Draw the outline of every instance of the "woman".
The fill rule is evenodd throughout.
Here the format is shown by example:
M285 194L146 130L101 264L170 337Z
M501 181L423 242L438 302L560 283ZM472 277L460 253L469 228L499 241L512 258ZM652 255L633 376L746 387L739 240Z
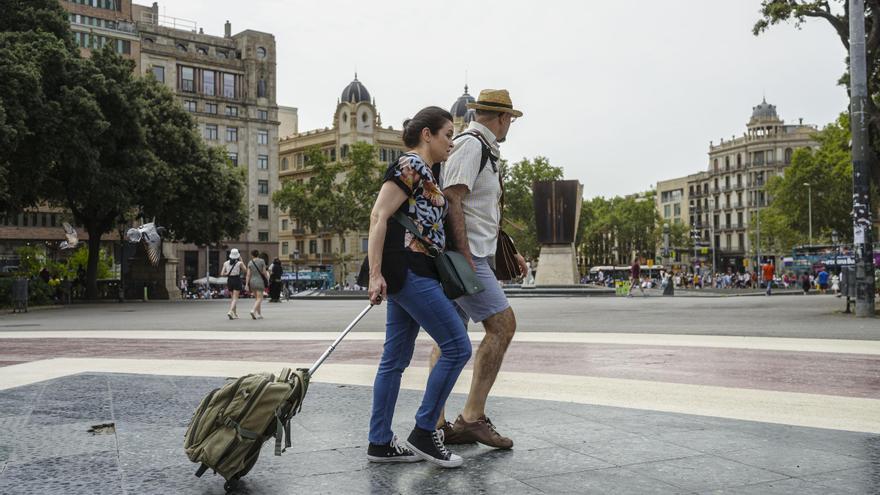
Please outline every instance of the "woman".
M435 429L441 411L462 369L471 356L471 345L464 326L452 302L445 296L426 246L392 217L398 210L410 219L433 247L443 251L446 238L443 223L448 207L430 165L445 161L452 146L453 128L451 115L439 107L427 107L404 123L403 140L409 151L389 166L372 212L368 248L370 270L369 295L371 304L377 305L387 298L388 303L384 349L375 380L367 457L372 462L413 462L423 459L446 468L461 466L462 458L446 450L442 430ZM391 428L402 373L409 364L420 327L425 329L441 348L441 357L430 374L423 399L416 415L416 424L405 445L399 443Z
M263 293L268 283L268 273L266 267L266 262L261 258L259 250L253 250L251 253L252 258L247 265L245 290L253 291L255 298L255 302L250 314L253 319L263 319L261 312L261 306L263 298Z
M225 262L220 275L227 277L227 286L231 292L231 302L227 315L230 320L238 319L237 310L237 303L242 287L241 272L243 268L243 264L240 260L240 253L237 248L233 248L230 252L229 259Z
M808 294L812 284L810 276L808 273L804 273L801 278L801 284L804 295Z

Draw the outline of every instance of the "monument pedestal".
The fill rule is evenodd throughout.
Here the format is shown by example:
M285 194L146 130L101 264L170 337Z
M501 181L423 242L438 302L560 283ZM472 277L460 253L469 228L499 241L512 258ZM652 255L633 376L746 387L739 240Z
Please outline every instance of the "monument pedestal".
M128 261L125 286L125 299L141 299L144 295L145 286L150 299L166 299L179 298L180 293L176 285L176 279L179 262L175 252L173 242L162 242L162 254L158 267L151 266L142 243L139 243L136 247L134 255Z
M577 267L575 255L575 249L573 244L563 244L561 245L542 245L539 258L539 263L535 279L535 286L538 287L556 285L574 285L579 283L579 273Z

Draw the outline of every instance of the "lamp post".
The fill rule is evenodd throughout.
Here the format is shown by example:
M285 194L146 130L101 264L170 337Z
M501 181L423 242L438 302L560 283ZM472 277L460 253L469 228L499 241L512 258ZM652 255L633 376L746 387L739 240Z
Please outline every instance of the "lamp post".
M812 217L811 184L806 182L802 184L808 188L808 214L809 236L809 244L811 247L813 242L812 225Z
M839 234L836 229L832 230L831 237L832 243L834 247L835 251L835 266L839 272L840 271L839 260L840 251L839 244Z

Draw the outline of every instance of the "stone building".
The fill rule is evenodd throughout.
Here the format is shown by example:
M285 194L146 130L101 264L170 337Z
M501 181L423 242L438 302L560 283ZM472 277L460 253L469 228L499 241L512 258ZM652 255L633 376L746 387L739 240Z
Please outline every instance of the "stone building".
M229 249L235 247L246 253L256 249L273 257L277 255L278 216L271 202L271 195L278 187L278 162L279 110L276 100L276 44L273 34L250 30L233 34L230 22L225 23L223 36L207 35L192 22L159 15L158 3L148 7L134 4L132 11L141 43L139 69L143 75L150 74L171 88L184 107L191 112L207 144L224 148L232 164L247 171L247 203L249 218L247 231L239 238L223 241L219 249L210 250L209 265L211 276L217 275ZM176 247L182 273L191 279L203 277L205 273L206 250L197 246L180 244Z
M741 270L754 263L758 248L755 237L749 235L749 225L758 221L760 210L767 206L769 199L763 188L771 176L783 174L785 169L791 162L794 151L801 148L818 146L812 136L818 130L816 126L803 124L788 125L778 116L776 107L764 101L754 107L744 133L728 140L722 139L718 144L710 143L708 167L705 171L680 179L658 183L658 195L672 182L678 190L683 180L687 183L680 196L687 198L686 218L703 249L697 251L698 261L709 267L713 264L712 246L714 245L714 262L718 272L730 268ZM665 219L665 205L661 198L657 203L660 216Z
M369 92L356 76L354 80L343 89L334 113L332 126L282 137L279 143L279 175L281 181L307 181L312 175L311 167L305 162L308 150L314 147L321 149L329 162L346 162L351 144L365 142L376 146L379 163L386 163L394 160L405 151L400 130L382 126L381 117ZM318 271L332 270L337 283L353 282L367 249L367 231L353 232L340 236L326 232L312 232L283 212L279 212L280 228L278 239L278 250L282 259L291 269Z

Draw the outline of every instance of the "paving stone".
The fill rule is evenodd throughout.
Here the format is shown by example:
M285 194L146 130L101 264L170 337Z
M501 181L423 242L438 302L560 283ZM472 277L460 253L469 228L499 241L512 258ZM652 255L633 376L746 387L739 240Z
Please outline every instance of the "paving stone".
M796 477L835 471L863 466L870 462L850 457L817 450L776 445L727 453L718 456L745 464Z
M688 493L682 489L636 473L619 468L609 468L552 476L548 476L525 479L523 482L546 493L571 494L598 493L608 495L662 495Z
M809 476L805 476L804 479L832 489L839 490L849 494L876 494L880 485L880 464L874 463L858 468L838 471Z
M628 466L625 469L659 480L686 490L695 491L701 491L746 485L789 478L787 476L709 455L639 464Z
M8 459L16 463L23 462L30 462L44 458L65 457L73 455L116 450L116 440L113 434L95 434L87 432L91 427L99 423L85 422L48 425L30 425L20 427L14 435L9 435L5 441L12 452Z
M817 484L794 478L779 480L738 487L715 490L700 493L703 495L789 495L793 494L804 495L841 495L848 492L841 491Z
M116 461L115 451L108 451L62 457L48 457L28 462L18 462L10 461L0 477L0 493L14 495L36 495L53 494L74 495L119 494L123 493L121 474Z
M743 450L771 444L771 439L739 431L734 428L730 429L713 428L699 430L681 431L670 433L660 433L655 436L661 440L694 450L711 454Z
M592 456L610 463L619 466L702 455L702 453L697 451L659 440L655 437L647 437L635 435L622 435L603 442L587 442L575 444L562 444L563 447Z
M494 469L514 478L520 480L536 476L567 473L607 467L613 467L610 463L605 462L593 457L569 450L557 447L522 451L514 449L507 451L493 450L485 453L481 458Z

